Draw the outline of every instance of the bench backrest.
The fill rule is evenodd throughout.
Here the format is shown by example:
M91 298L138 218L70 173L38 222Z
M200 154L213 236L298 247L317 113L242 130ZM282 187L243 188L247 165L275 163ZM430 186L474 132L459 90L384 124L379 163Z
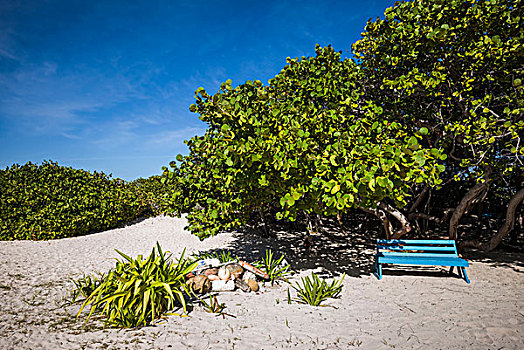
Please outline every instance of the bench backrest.
M377 239L377 253L378 253L384 256L401 256L406 257L410 256L417 257L458 257L455 241L453 240L403 240L399 239L395 240Z

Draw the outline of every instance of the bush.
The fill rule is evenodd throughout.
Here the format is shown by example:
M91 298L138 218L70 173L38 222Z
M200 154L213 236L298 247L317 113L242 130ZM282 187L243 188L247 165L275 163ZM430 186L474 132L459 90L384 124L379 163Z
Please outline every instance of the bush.
M129 222L143 215L149 215L151 211L146 198L132 186L120 179L113 179L104 173L90 172L69 167L63 167L51 161L46 161L40 166L29 162L21 166L17 164L0 171L0 240L28 239L41 240L78 236L114 228Z
M173 187L162 182L162 176L156 175L146 179L140 178L133 181L130 184L135 192L136 192L145 199L151 211L152 215L160 215L165 214L172 215L173 213L170 207L170 192Z
M147 259L143 260L141 254L135 259L117 251L126 261L117 261L115 269L110 271L94 291L87 297L79 311L78 316L86 306L91 305L91 309L86 321L95 313L105 317L105 323L117 327L134 327L148 325L176 307L181 306L187 313L185 297L188 292L185 283L185 276L197 266L188 259L184 259L184 252L175 264L171 261L171 256L162 251L158 243Z

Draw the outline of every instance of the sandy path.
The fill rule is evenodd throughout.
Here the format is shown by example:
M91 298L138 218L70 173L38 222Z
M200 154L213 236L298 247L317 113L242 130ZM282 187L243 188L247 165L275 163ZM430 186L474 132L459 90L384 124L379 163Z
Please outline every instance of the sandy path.
M524 280L522 256L510 255L494 260L492 256L477 256L469 270L471 285L433 269L417 272L386 271L382 281L370 276L372 247L354 242L335 247L324 242L315 253L302 253L293 239L282 235L270 241L253 236L227 233L201 242L183 229L185 220L158 216L127 227L87 236L47 242L16 241L0 243L0 349L212 349L269 349L286 348L309 349L467 349L519 349L524 342L524 301L522 289ZM237 317L217 317L197 308L187 318L171 317L163 324L136 330L86 329L72 317L79 307L57 307L72 287L70 278L105 270L113 266L116 248L131 256L149 254L156 241L178 256L186 246L189 252L229 247L242 256L252 258L269 247L286 253L287 258L300 272L293 280L310 273L312 268L337 276L342 270L348 273L341 298L328 301L325 307L312 307L295 303L287 305L287 287L268 288L258 295L239 292L219 294L218 300L227 305L227 312Z

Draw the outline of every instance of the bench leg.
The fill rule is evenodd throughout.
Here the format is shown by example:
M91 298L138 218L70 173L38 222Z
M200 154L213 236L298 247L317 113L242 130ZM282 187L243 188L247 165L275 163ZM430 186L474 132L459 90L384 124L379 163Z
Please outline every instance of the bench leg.
M380 265L376 259L375 262L375 268L374 275L380 280L382 277L382 268L381 263Z
M449 272L450 276L451 275L453 274L454 266L451 266Z
M461 267L457 267L458 274L460 278L463 278L462 269Z
M470 284L470 281L467 275L465 267L460 267L459 270L462 270L464 277L465 281L469 284Z

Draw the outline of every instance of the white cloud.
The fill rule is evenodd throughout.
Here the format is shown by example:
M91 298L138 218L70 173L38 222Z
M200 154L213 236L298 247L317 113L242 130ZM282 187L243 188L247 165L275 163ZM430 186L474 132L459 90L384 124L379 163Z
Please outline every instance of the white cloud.
M150 138L149 143L154 144L163 145L181 144L184 140L188 140L192 137L196 135L204 135L206 128L204 127L186 127L178 130L166 131L155 135Z

